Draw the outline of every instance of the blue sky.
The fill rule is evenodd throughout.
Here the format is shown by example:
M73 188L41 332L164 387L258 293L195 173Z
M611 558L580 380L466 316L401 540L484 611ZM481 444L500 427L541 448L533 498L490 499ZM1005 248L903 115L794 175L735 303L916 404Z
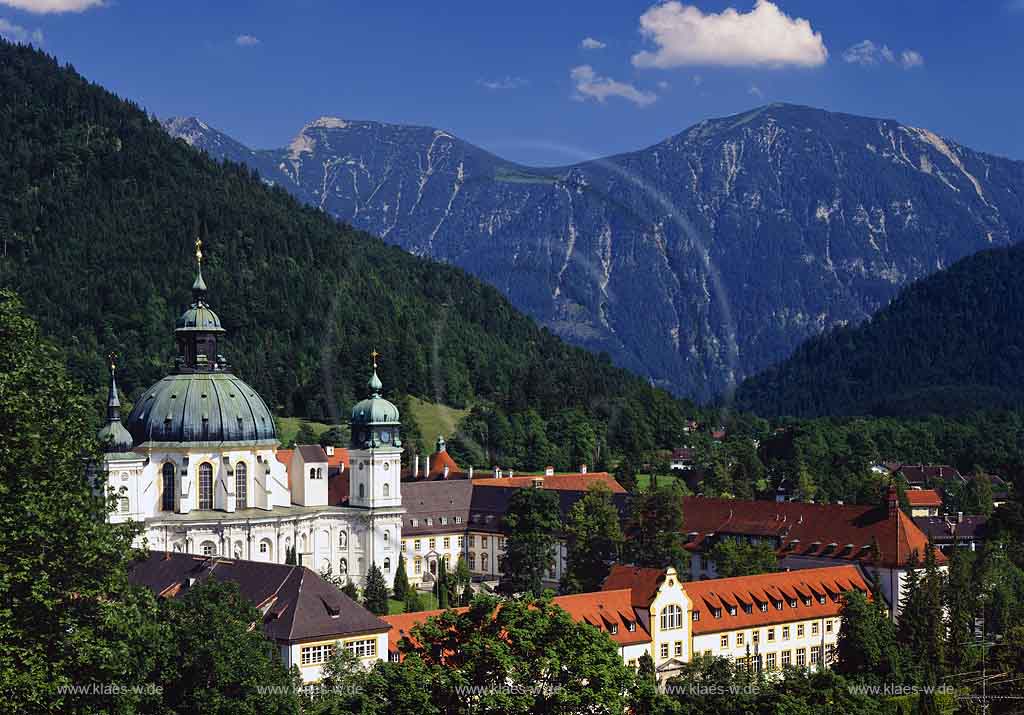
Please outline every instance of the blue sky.
M661 3L638 1L448 2L291 0L232 2L225 0L0 0L0 35L34 42L89 77L161 117L194 114L254 148L286 145L305 122L322 115L438 126L507 158L533 164L562 164L650 145L705 118L735 113L774 100L866 115L890 117L932 130L979 149L1024 160L1024 78L1024 0L776 0L689 1Z

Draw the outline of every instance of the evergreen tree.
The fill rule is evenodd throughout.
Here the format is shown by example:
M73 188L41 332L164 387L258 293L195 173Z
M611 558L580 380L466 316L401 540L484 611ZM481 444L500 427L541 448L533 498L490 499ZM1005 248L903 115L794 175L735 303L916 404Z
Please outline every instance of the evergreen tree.
M553 491L533 488L519 488L510 498L504 520L508 535L502 570L503 574L499 589L506 594L527 593L540 594L543 589L543 582L554 562L554 552L556 545L556 533L562 528L558 497Z
M360 603L360 596L359 589L351 579L347 579L341 589L344 594L357 603Z
M636 491L637 485L636 472L634 464L627 456L620 461L615 470L614 475L616 480L626 491L631 493Z
M406 590L403 601L404 609L404 613L411 613L421 611L423 610L422 600L419 595L416 589L411 587Z
M397 568L393 583L392 592L395 599L401 601L405 600L405 595L409 588L409 583L406 571L406 565L403 553L400 550L397 561Z
M384 615L388 613L388 593L386 583L382 573L376 563L371 563L366 579L366 585L364 591L364 605L368 610L377 615Z
M610 567L619 557L623 542L619 513L612 499L611 491L606 485L596 484L591 487L586 494L575 503L568 514L564 529L567 551L567 563L561 586L564 593L579 593L599 590L602 582L607 575Z
M296 445L310 445L319 443L317 436L311 425L307 422L303 420L296 434L294 441Z
M156 681L148 680L152 643L163 637L155 624L156 602L147 590L130 587L127 578L136 526L105 523L112 504L105 494L95 495L85 470L86 460L96 466L99 456L93 405L68 377L55 349L41 339L37 325L26 316L16 295L0 289L0 626L0 697L11 712L55 713L78 712L132 712L147 708L135 694L60 693L62 687L132 683L143 689ZM105 486L105 473L94 476Z
M471 573L465 558L460 553L456 566L453 586L456 590L459 605L463 606L468 605L472 598L472 590L470 585L472 580ZM469 595L467 596L467 590Z
M683 516L681 496L675 484L652 489L640 494L634 494L630 501L630 513L626 529L627 556L637 565L661 568L671 565L681 574L687 573L688 555L685 550L682 532L683 526Z
M948 637L946 651L949 656L951 671L956 672L970 670L977 657L972 648L974 620L977 610L977 599L973 573L976 556L972 550L955 548L950 557L944 599L948 613Z
M883 601L878 600L881 594L877 591L872 601L857 591L844 593L841 626L837 642L838 657L835 666L836 672L847 675L866 677L872 676L883 679L897 675L899 671L898 649L895 630Z
M449 607L449 579L447 569L447 561L445 557L441 557L438 561L438 568L437 579L435 583L435 589L439 608L446 609Z

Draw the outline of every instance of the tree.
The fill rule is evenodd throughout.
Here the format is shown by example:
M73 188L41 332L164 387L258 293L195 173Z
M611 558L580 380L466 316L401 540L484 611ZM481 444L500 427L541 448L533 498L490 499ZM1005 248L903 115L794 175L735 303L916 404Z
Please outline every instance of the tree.
M612 499L611 491L605 484L594 484L570 509L564 528L567 551L567 567L562 579L562 590L566 593L579 593L599 590L602 582L608 573L610 565L616 561L620 555L623 542L619 513Z
M300 426L296 434L294 441L296 445L307 445L318 444L318 438L316 433L308 422L303 421Z
M446 609L449 607L449 581L446 558L443 555L438 561L438 569L437 578L435 584L435 589L439 608Z
M626 534L627 555L637 565L661 568L671 565L681 574L688 574L688 556L685 550L682 532L683 522L682 500L676 485L668 485L633 495L630 501L630 513L627 523Z
M95 494L85 472L86 459L96 466L100 458L92 407L80 387L70 380L54 348L40 337L38 326L25 315L19 299L10 291L0 290L0 581L0 693L6 706L22 712L131 712L144 708L136 694L60 694L59 687L131 682L143 688L157 681L148 680L151 654L148 645L161 637L155 625L156 602L148 591L129 586L127 575L134 552L130 546L136 527L105 523L111 505L104 493ZM99 484L105 484L105 473L96 475Z
M410 588L406 590L403 603L404 612L409 613L417 612L423 610L422 600L415 588Z
M357 603L360 603L360 595L359 590L355 583L350 579L347 579L341 589L344 594Z
M898 640L906 649L911 659L915 674L922 683L933 684L942 675L945 657L945 627L942 598L943 586L942 575L936 565L933 546L929 543L923 576L919 571L916 553L912 554L908 564L905 585L905 596L902 603L898 631Z
M543 581L554 562L555 536L561 527L561 519L558 498L553 491L534 488L519 488L510 498L504 520L508 532L507 543L502 566L503 574L499 589L505 594L526 593L540 594L543 588Z
M634 683L634 672L624 664L615 644L606 634L587 624L578 622L548 599L513 599L502 601L490 596L477 596L467 611L448 610L412 628L411 638L404 638L398 646L405 659L419 658L432 676L425 680L431 705L450 715L477 713L622 713ZM465 695L465 685L484 687L470 698Z
M990 477L976 468L975 472L964 487L961 496L961 506L963 511L968 514L974 514L988 516L993 513L993 494Z
M366 579L366 585L364 589L364 606L370 611L376 615L384 615L388 613L388 590L382 573L376 563L371 563Z
M347 446L350 440L349 430L341 426L332 426L320 434L317 443L324 447L333 446L331 447L342 448Z
M977 596L973 574L975 562L975 552L958 548L953 550L949 562L944 598L948 614L948 634L946 651L949 655L951 671L956 672L970 670L976 659L976 655L971 647L973 640L974 617L977 611Z
M157 651L156 675L163 686L163 703L171 713L294 713L298 712L298 674L284 669L278 647L264 636L261 629L262 614L241 595L236 585L211 578L192 587L181 597L165 601L161 608L161 619L166 626L166 636L150 646Z
M614 473L616 480L626 491L631 493L635 491L637 487L636 470L632 462L628 457L624 457L617 466Z
M393 582L392 592L395 599L401 601L405 600L405 595L409 588L409 584L404 556L403 552L399 552L397 562L396 573Z
M468 605L472 598L472 590L471 586L472 576L466 559L460 553L456 566L453 585L457 592L459 605L463 606Z
M863 594L856 591L846 592L843 597L842 621L837 643L838 658L835 667L836 672L852 676L872 676L883 679L899 675L899 660L895 629L878 589L871 601Z
M759 574L776 570L778 566L778 557L772 545L765 541L754 544L738 539L726 537L717 542L709 552L708 558L714 562L716 575L721 578Z

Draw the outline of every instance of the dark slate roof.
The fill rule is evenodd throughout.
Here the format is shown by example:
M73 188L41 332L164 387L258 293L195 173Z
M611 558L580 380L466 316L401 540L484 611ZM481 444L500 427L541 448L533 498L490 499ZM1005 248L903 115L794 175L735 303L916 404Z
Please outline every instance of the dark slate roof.
M319 445L297 445L296 447L299 451L304 462L327 462L328 458L325 450Z
M971 516L963 516L958 522L956 517L918 517L913 520L916 526L936 543L951 543L955 540L979 540L985 538L988 518L982 515L975 515Z
M403 536L425 535L452 531L455 516L462 518L458 528L465 529L469 523L470 508L474 484L469 480L431 481L407 482L402 484L402 503L405 510L402 532ZM425 524L428 517L434 522L430 527ZM446 518L447 524L441 525L440 520L442 516ZM414 518L417 522L417 526L411 526Z
M508 504L516 489L503 486L484 485L477 482L473 488L470 512L470 529L477 531L491 531L499 534L504 531L503 518L508 509ZM552 490L558 498L560 511L564 520L575 503L587 493L585 490ZM624 519L627 512L627 493L612 494L612 499Z
M130 574L131 582L147 587L161 597L173 598L180 596L193 584L211 578L235 583L243 596L264 613L263 628L268 637L281 643L321 638L331 638L386 631L389 626L306 567L175 553L152 551L148 557L133 564Z

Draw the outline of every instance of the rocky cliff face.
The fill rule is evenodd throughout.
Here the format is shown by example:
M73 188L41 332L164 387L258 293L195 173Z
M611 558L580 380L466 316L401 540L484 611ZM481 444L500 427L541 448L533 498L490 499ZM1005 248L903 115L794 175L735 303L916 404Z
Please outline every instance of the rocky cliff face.
M245 162L304 201L418 254L457 264L501 288L517 306L570 342L610 353L614 361L680 393L704 399L786 356L804 339L834 325L860 321L887 303L900 287L981 248L1015 242L1024 236L1024 164L976 152L917 127L796 106L772 105L732 117L706 121L647 149L557 169L535 169L512 164L437 129L325 118L309 123L286 149L252 151L200 123L171 119L168 130L214 155Z

